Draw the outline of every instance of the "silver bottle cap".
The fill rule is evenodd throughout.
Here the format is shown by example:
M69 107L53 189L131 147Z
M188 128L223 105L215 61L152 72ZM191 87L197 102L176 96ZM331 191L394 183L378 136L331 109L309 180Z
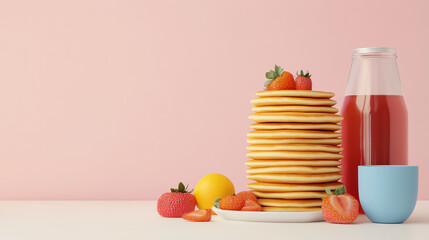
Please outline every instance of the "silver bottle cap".
M397 52L395 48L379 47L368 47L366 48L359 48L352 50L352 53L353 55L358 54L364 54L379 53L392 54L396 54Z

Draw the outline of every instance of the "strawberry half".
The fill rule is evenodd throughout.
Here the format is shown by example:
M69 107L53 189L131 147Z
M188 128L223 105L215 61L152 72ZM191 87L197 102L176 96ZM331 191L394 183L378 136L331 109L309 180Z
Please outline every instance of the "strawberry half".
M297 76L295 80L296 84L296 89L299 90L312 90L312 85L311 74L307 71L304 75L304 73L301 69L300 73L296 72Z
M220 199L215 200L214 205L215 206L221 209L226 210L238 210L238 211L242 209L245 203L245 201L239 197L235 195L231 195L223 199L218 198Z
M246 200L244 205L242 209L240 210L243 211L262 211L262 209L261 205L257 202L253 200Z
M257 196L251 191L243 191L238 193L237 192L236 196L244 200L244 201L248 200L252 200L256 202L257 202Z
M182 217L183 219L196 222L206 222L211 220L212 210L210 209L201 209L203 210L198 210L184 214Z
M346 189L344 185L337 188L333 193L328 189L324 190L329 194L323 199L322 206L323 218L330 223L350 223L356 220L358 216L359 208L359 202L351 195L346 193Z

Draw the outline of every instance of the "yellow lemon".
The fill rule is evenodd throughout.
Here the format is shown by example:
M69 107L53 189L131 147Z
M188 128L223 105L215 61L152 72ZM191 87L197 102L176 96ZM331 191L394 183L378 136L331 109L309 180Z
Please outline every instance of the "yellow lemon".
M228 178L223 175L215 173L211 173L203 177L197 184L194 191L194 195L196 199L198 208L201 209L211 209L215 200L219 198L223 198L231 195L235 193L235 190L232 182Z

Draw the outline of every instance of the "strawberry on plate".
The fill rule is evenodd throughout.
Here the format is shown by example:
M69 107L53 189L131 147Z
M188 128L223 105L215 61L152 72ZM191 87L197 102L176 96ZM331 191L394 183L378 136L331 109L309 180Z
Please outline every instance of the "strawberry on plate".
M284 69L279 66L275 65L275 69L268 72L265 75L268 80L266 81L264 85L266 88L266 90L292 90L296 89L294 78L292 74L283 70Z
M183 219L196 222L207 222L211 220L212 210L210 209L200 209L202 210L198 210L187 213L182 216Z
M244 205L242 209L240 210L243 211L262 211L262 208L260 204L256 201L248 199L249 200L246 200Z
M359 206L359 202L350 194L346 193L346 189L344 185L337 188L333 193L328 189L324 190L329 194L323 199L322 206L323 218L330 223L350 223L356 220L358 216Z
M296 72L297 76L295 80L296 85L296 89L299 90L312 90L312 84L311 75L308 71L304 74L303 70L301 70L300 73Z
M257 202L257 198L255 194L251 191L242 191L238 193L237 192L236 196L244 200L244 201L248 200L252 200L256 202Z
M245 203L245 201L239 197L235 195L231 195L223 199L218 198L220 199L215 200L214 205L215 206L223 210L236 210L238 211L242 209Z
M179 218L184 214L195 210L196 200L192 192L193 190L188 191L188 187L185 187L183 183L180 182L177 189L171 188L171 192L169 192L162 194L157 203L157 210L160 215L164 217Z

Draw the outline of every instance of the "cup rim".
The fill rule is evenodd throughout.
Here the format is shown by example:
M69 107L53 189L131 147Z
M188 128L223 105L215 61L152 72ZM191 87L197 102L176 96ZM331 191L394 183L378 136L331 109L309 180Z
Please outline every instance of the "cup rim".
M358 168L418 168L418 166L416 165L362 165L358 166Z

